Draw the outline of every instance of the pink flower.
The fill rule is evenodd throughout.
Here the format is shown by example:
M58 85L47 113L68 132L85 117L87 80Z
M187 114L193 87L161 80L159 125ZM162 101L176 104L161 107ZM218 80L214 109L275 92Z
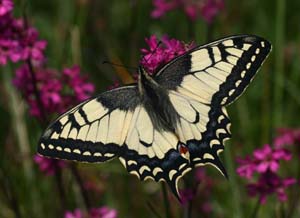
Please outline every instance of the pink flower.
M244 177L248 179L252 178L253 173L256 171L256 166L254 162L249 156L244 157L246 158L238 158L237 161L240 166L238 167L237 172L241 177Z
M0 65L5 65L9 59L11 61L14 63L20 61L20 60L24 61L30 59L33 61L44 61L44 54L43 54L47 44L45 40L41 40L39 39L37 30L35 28L25 25L24 19L16 19L11 16L11 14L7 14L7 15L0 17L0 27L1 31L0 38Z
M283 202L287 200L287 196L285 192L285 189L290 186L296 183L296 179L292 178L287 178L283 179L281 178L276 174L270 171L268 171L268 172L261 175L257 183L251 183L247 185L248 193L251 197L258 195L259 197L261 205L262 203L263 205L266 201L267 196L276 193L279 200Z
M174 58L184 53L194 47L194 43L188 44L186 44L180 41L175 39L171 39L167 36L165 35L163 36L161 41L161 45L158 45L159 43L156 36L154 35L153 35L149 37L151 38L146 38L145 40L149 47L149 49L144 48L140 49L144 56L141 62L141 63L150 73L154 73L155 70L161 66L165 64Z
M212 188L214 185L214 180L206 174L205 168L201 167L199 168L197 168L195 172L195 179L197 183L197 185L198 193L202 193L200 195L199 201L197 201L198 205L197 207L199 211L199 213L204 214L208 214L211 212L212 208L212 207L210 203L210 198L212 190ZM196 193L193 194L196 195Z
M114 81L112 85L108 86L108 88L106 89L110 90L114 89L118 87L120 87L120 82L116 80L117 81Z
M90 217L93 218L117 218L117 211L115 209L111 209L106 206L105 206L98 208L94 208L90 209Z
M75 209L74 212L66 211L64 217L65 218L83 218L83 215L80 209Z
M162 16L166 13L171 10L173 10L178 7L180 1L173 0L169 1L163 0L153 0L152 2L155 9L151 12L151 16L154 18L158 18Z
M73 90L76 98L76 101L80 102L87 99L88 98L92 96L90 95L94 92L95 88L93 84L91 83L86 82L87 78L86 76L81 76L80 73L80 67L76 65L70 68L66 68L63 70L63 74L67 85Z
M209 201L208 201L206 202L205 202L201 205L199 209L201 212L201 213L208 214L212 212L213 208L213 207Z
M240 166L238 167L237 172L241 177L250 178L251 178L254 172L263 173L269 171L273 172L277 172L279 167L279 161L282 160L289 161L291 158L291 154L288 150L284 149L274 149L270 147L271 146L267 144L261 149L257 149L253 152L253 156L252 157L248 156L244 159L240 158L236 161L238 162Z
M206 0L204 4L200 7L200 11L201 15L203 18L207 23L211 23L218 14L224 7L224 1L222 0Z
M2 15L3 16L7 14L13 10L13 8L14 4L13 4L12 0L0 0L0 20Z
M18 45L16 43L10 40L0 38L0 65L6 65L9 58L11 61L16 62L17 58L13 52L12 53L13 49Z
M278 133L273 142L275 148L281 148L288 145L300 144L300 129L284 128L280 128L282 129L278 129Z
M196 191L190 188L185 188L187 189L183 189L179 191L181 198L181 203L184 205L193 200L196 194Z
M60 160L51 159L49 158L37 155L35 155L34 157L34 161L37 165L38 163L39 168L45 175L49 176L53 175L58 168L63 168L67 165L66 164L64 161Z
M152 1L154 8L155 9L151 12L151 16L154 18L159 18L163 16L168 12L179 8L182 8L183 10L190 19L194 21L200 16L208 23L211 23L215 17L219 12L221 10L224 8L224 0L169 0L154 0Z
M279 160L285 160L287 161L291 159L291 153L288 151L284 149L272 149L267 143L262 149L258 149L253 152L254 159L256 163L256 171L260 173L264 173L265 172L269 169L270 171L275 172L278 170L279 166Z
M210 191L211 187L215 184L214 183L213 179L206 174L205 168L201 167L200 167L195 170L195 178L196 182L203 186L205 186L204 190L205 189L207 190L209 189Z
M34 69L37 86L43 109L46 110L48 114L55 113L62 113L71 106L69 105L74 105L90 97L94 90L94 85L86 81L86 78L80 75L80 69L77 65L73 67L64 69L62 73L56 70L46 68L38 67ZM28 65L24 64L19 68L17 69L15 77L13 80L13 84L19 89L26 100L29 106L30 114L36 117L41 118L42 112L39 104L37 101L33 84L32 76L29 69Z
M88 214L84 213L79 209L75 209L74 212L66 211L65 214L64 218L87 218L85 217L92 218L117 218L117 211L114 209L110 209L110 208L106 206L103 206L99 208L91 208L88 212Z

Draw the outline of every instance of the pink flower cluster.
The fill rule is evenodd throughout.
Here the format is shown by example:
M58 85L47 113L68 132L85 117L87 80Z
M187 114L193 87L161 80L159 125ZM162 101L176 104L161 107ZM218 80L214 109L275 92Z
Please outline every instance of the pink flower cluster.
M88 214L86 214L79 209L75 209L74 212L67 211L65 214L64 218L117 218L117 212L115 209L111 209L106 206L105 206L98 208L94 208L90 209Z
M168 62L174 58L180 55L193 48L194 44L193 43L187 44L178 40L174 39L170 39L167 35L165 35L161 38L161 42L159 42L156 36L154 35L153 35L148 38L144 39L149 47L148 49L144 48L141 49L141 51L144 56L142 60L141 59L141 63L150 73L154 73L156 69L160 67Z
M38 118L42 118L42 110L47 111L47 115L54 113L61 113L71 106L84 100L91 96L94 91L94 85L90 83L86 82L86 78L80 75L80 70L79 66L74 66L70 68L65 68L60 72L56 70L41 67L35 68L35 74L39 95L43 109L39 105L36 98L30 70L27 64L23 64L16 72L15 78L13 79L13 83L15 86L22 94L29 106L30 114ZM66 165L64 161L51 159L37 155L35 155L34 158L35 163L39 165L40 170L47 175L53 175L57 169L62 168Z
M12 16L11 12L13 8L13 4L11 0L0 0L0 27L1 31L0 38L0 65L6 65L9 59L14 63L22 60L23 61L30 59L34 61L41 61L45 58L43 53L46 47L47 43L45 40L38 40L38 33L36 29L27 25L23 19L17 19Z
M13 10L13 4L12 0L0 0L0 16L3 16L9 13Z
M205 169L206 168L197 168L195 172L195 179L194 181L196 182L195 187L191 187L180 190L181 199L181 203L184 205L192 201L196 198L197 192L201 193L201 197L197 203L197 208L200 214L209 214L212 210L212 206L209 201L209 197L211 196L211 191L214 184L212 179L206 174Z
M47 114L56 113L61 113L71 106L84 100L90 97L93 92L95 88L94 85L86 81L86 77L80 75L80 66L74 66L70 68L66 68L62 70L62 72L52 69L40 67L35 68L35 76L39 93L43 108L41 108L36 99L34 87L30 70L27 64L23 64L16 72L16 75L13 81L13 83L16 87L21 92L28 103L30 108L30 114L36 117L41 118L42 113L41 109L47 109Z
M237 172L239 175L248 179L252 178L252 177L255 172L260 173L264 173L268 171L275 172L277 172L279 168L279 160L283 160L287 161L291 159L291 154L288 150L284 149L276 149L269 147L271 146L267 144L261 149L257 149L254 151L252 156L247 156L247 157L243 159L242 158L236 159L240 166L237 170Z
M257 182L252 182L247 185L248 192L250 196L254 196L259 195L260 200L261 204L266 202L266 197L272 193L276 193L280 201L285 201L287 198L285 191L287 187L296 183L296 179L292 178L282 178L277 175L280 165L280 160L288 161L291 160L291 152L285 149L281 148L273 148L267 144L260 149L256 149L251 156L247 156L244 158L238 158L237 161L239 163L239 167L237 168L237 172L240 176L252 181L254 180L253 176L255 172L259 174L259 178Z
M275 139L274 140L274 147L279 148L281 148L290 145L300 145L300 129L284 128L280 128L282 129L278 129L277 135Z
M154 18L159 18L166 14L167 12L180 8L182 8L187 16L192 20L195 21L200 15L207 23L211 23L219 12L221 10L224 8L224 0L153 0L153 6L155 7L153 11L151 12L151 16Z
M256 183L252 183L248 184L247 188L248 190L248 194L252 197L259 195L260 201L263 205L266 202L267 196L276 193L277 196L280 201L283 202L287 200L287 196L285 192L285 189L290 186L295 184L297 179L293 178L282 178L277 175L277 174L270 171L266 171L268 172L262 174L259 178L259 179Z
M22 65L17 69L13 81L14 86L20 91L27 102L29 106L30 114L38 118L42 118L43 112L48 116L54 113L61 113L71 106L89 98L94 91L94 85L88 82L86 77L80 75L80 70L79 66L74 66L70 68L66 68L60 71L46 67L46 58L44 53L47 43L45 40L40 40L38 32L34 27L29 26L26 20L14 18L12 14L13 6L12 0L0 0L0 66L5 65L10 61L14 63L19 61L23 61ZM51 160L45 157L35 156L34 161L38 164L41 171L48 175L52 175L56 170L65 166L64 161Z
M63 168L66 166L66 162L58 160L48 158L37 155L34 156L34 161L37 165L38 164L40 171L44 173L45 175L50 176L54 175L57 169Z

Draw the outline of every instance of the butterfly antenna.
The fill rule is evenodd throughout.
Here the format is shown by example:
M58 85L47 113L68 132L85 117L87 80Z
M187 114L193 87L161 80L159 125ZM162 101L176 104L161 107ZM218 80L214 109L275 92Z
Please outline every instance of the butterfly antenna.
M155 53L159 47L162 43L162 42L160 39L159 41L155 48L152 52L150 56L146 59L144 55L143 54L142 58L148 65L150 63L148 62Z

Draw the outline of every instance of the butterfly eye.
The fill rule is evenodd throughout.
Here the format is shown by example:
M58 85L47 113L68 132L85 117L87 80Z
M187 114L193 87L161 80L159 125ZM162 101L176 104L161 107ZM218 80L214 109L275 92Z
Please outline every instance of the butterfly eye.
M181 143L178 145L178 150L181 156L188 160L189 162L190 160L190 154L188 148L188 147Z

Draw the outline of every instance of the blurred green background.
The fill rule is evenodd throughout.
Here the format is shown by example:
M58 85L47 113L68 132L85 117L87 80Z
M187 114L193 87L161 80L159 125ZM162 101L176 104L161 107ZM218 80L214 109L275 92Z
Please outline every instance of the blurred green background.
M103 60L134 67L138 66L141 56L140 49L147 47L143 39L153 34L160 36L166 34L173 38L187 42L193 41L197 44L203 44L212 40L235 34L253 34L264 37L272 43L273 50L254 80L242 97L228 108L232 124L232 139L226 143L226 150L221 156L229 173L229 180L224 179L211 167L207 167L207 173L218 183L213 188L209 200L213 208L212 217L248 217L258 201L248 197L245 188L245 181L236 177L236 157L246 155L266 143L271 143L278 127L299 127L300 92L300 0L253 1L225 0L225 7L216 17L215 21L210 26L202 19L192 21L180 10L170 12L160 19L154 19L149 15L153 9L152 1L126 0L65 0L39 1L27 0L26 5L28 18L31 24L37 28L40 34L40 38L48 41L46 54L49 67L59 69L76 64L81 66L82 72L86 72L96 87L97 92L103 91L120 78L121 70L109 65L103 65ZM84 206L84 201L77 183L70 171L63 170L60 178L53 176L44 176L33 162L32 158L36 151L38 139L43 127L33 118L28 115L26 103L7 81L11 78L13 69L7 67L1 70L1 80L0 163L1 168L0 217L15 217L12 205L16 203L22 217L38 218L62 217L60 196L57 190L57 179L63 183L67 201L64 210L70 210ZM117 160L100 165L88 164L80 164L78 168L82 179L97 185L97 191L88 191L94 207L107 205L118 210L120 217L155 217L149 206L149 201L162 217L165 217L160 185L153 182L140 182L135 176L130 176ZM259 217L274 217L281 209L281 205L275 198L260 208ZM174 198L170 198L174 217L180 217L185 211ZM15 1L15 16L22 16L24 1ZM297 168L298 162L293 166L287 168ZM299 217L300 213L295 213L293 217ZM199 214L193 217L203 217Z

